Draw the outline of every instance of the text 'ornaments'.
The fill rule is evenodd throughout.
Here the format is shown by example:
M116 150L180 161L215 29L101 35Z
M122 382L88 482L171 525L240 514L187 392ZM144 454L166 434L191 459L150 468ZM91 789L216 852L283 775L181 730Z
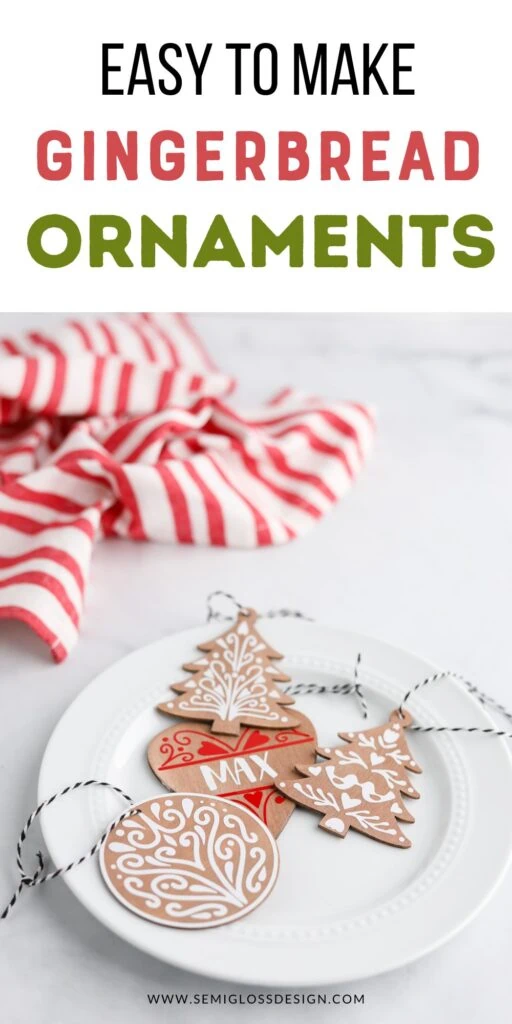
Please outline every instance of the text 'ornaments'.
M160 795L137 805L139 813L126 819L110 833L101 851L100 863L103 876L109 888L123 905L138 915L161 925L189 929L213 927L239 919L257 907L269 895L277 878L279 859L275 840L266 826L249 811L219 797L181 793Z
M274 836L280 835L296 804L277 790L274 783L283 773L293 773L297 760L314 763L317 739L314 726L303 714L295 713L296 729L266 729L250 726L243 727L238 737L230 738L214 734L206 723L183 723L162 732L153 738L148 747L148 762L159 781L169 789L175 791L188 791L219 795L248 808L266 824Z

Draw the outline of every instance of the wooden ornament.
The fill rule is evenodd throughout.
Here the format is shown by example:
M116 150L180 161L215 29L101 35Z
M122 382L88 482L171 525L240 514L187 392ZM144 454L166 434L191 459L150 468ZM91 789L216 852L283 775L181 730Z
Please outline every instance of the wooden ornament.
M118 900L137 915L162 925L186 929L214 927L241 918L256 908L269 894L277 878L279 858L275 840L265 825L247 810L219 797L182 793L161 795L137 804L139 813L126 819L110 833L101 850L100 863L104 880Z
M399 827L398 820L413 823L414 819L400 795L418 799L419 794L411 784L407 771L422 772L410 753L403 730L411 723L411 716L406 712L393 711L387 723L374 729L358 732L345 732L337 734L347 742L345 746L333 748L317 748L317 753L326 761L316 764L296 765L297 770L308 778L281 778L277 784L280 790L297 802L322 814L320 826L343 838L351 828L380 841L396 847L407 848L412 844Z
M217 794L248 808L266 824L275 837L281 832L295 807L295 803L288 799L275 788L275 780L284 773L294 772L294 766L298 758L313 763L315 759L316 735L313 725L303 714L295 713L296 729L264 729L253 726L244 726L237 738L229 738L213 733L206 723L182 723L164 731L153 738L148 747L148 762L159 781L170 790Z
M279 671L274 662L284 656L267 645L255 628L256 611L243 609L238 615L236 622L222 635L198 645L203 656L182 667L193 675L190 680L177 683L171 687L179 696L159 705L161 710L170 714L194 720L209 721L213 732L238 736L242 724L274 729L293 728L299 722L297 718L283 710L284 706L294 703L293 699L281 693L275 685L279 682L289 682L289 676Z

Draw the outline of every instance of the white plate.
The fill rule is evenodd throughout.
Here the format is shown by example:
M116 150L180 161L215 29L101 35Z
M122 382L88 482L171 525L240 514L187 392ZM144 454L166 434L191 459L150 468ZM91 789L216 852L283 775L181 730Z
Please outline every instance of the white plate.
M163 928L138 917L110 896L95 859L63 878L73 892L97 919L131 944L164 961L208 976L267 986L308 986L354 980L402 966L439 946L468 922L496 889L509 863L512 845L512 816L508 812L512 782L512 761L504 741L479 736L410 734L410 744L425 772L416 779L422 797L414 806L416 824L405 827L414 844L409 850L396 850L352 831L342 840L318 828L318 815L298 807L278 840L282 866L275 888L264 904L243 920L221 928L186 932ZM60 720L48 744L40 772L39 796L42 800L69 783L86 778L106 779L120 786L137 801L162 792L146 762L146 746L151 737L165 727L165 719L153 706L167 695L169 683L181 679L181 665L195 656L195 644L220 632L215 623L172 636L136 652L111 667L87 687ZM376 640L304 622L271 619L261 622L261 631L270 644L287 653L284 666L297 682L333 683L351 677L357 651L364 653L362 676L371 708L367 726L380 724L410 686L431 673L435 667L420 658ZM102 790L92 788L52 804L41 817L45 841L55 863L59 866L85 851L122 808L119 799ZM421 724L490 725L490 717L462 686L445 680L419 693L409 708ZM297 706L314 720L321 745L334 746L337 731L362 725L354 696L322 696L297 697Z

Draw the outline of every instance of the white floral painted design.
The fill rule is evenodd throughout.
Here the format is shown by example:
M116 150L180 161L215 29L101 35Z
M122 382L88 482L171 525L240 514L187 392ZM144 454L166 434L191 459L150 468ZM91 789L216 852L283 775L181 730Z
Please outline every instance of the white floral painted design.
M388 844L405 848L412 844L399 827L398 821L413 822L413 817L402 799L402 794L417 799L419 795L412 785L407 771L420 772L420 768L409 751L400 717L394 712L384 726L362 732L338 734L347 742L347 746L332 748L317 748L317 753L326 760L322 763L296 767L307 779L280 779L278 787L293 800L322 813L320 825L335 834L343 836L352 828Z
M194 675L189 681L173 684L172 688L179 696L158 706L170 714L193 719L212 721L212 731L238 735L241 724L260 725L269 728L293 728L297 721L282 707L294 702L292 698L285 696L277 688L275 683L289 681L289 677L280 671L273 662L282 656L266 644L254 627L255 612L241 613L232 628L213 640L200 645L200 649L205 652L204 656L183 667Z

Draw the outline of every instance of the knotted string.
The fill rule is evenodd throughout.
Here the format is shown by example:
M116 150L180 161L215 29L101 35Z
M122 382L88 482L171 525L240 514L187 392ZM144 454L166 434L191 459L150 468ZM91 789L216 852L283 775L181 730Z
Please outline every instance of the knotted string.
M357 698L362 716L366 720L368 716L368 704L358 677L358 670L361 660L361 653L358 653L354 669L354 682L350 682L336 683L329 686L323 684L311 683L295 683L283 688L283 693L290 696L309 695L321 695L325 694L336 695L346 695L355 694Z
M16 848L16 863L20 873L20 883L0 916L0 920L5 920L11 911L25 888L32 887L56 878L74 869L96 854L104 843L111 832L124 820L128 817L139 813L138 808L131 808L120 815L104 832L87 853L64 866L56 869L43 875L45 864L42 852L38 850L36 855L38 866L33 875L28 875L25 870L22 859L22 848L32 824L45 807L49 806L55 801L71 792L91 786L98 786L105 787L121 795L129 804L133 804L133 800L118 787L108 782L93 780L77 782L66 787L61 791L42 801L30 815L21 831Z

